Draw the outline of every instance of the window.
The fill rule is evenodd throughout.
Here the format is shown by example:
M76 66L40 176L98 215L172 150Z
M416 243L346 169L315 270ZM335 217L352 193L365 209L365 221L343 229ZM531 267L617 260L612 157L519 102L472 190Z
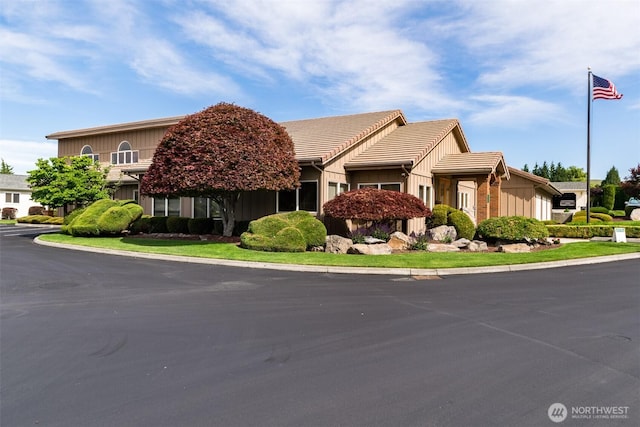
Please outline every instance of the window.
M318 185L317 181L302 181L300 187L294 190L280 191L277 194L277 208L278 212L282 212L302 210L313 212L318 212Z
M139 152L136 150L132 150L131 144L127 141L122 141L118 147L118 152L111 152L111 164L125 164L138 163Z
M94 154L91 146L87 145L83 146L83 147L81 151L81 156L91 157L94 161L99 161L99 154Z
M458 194L458 208L460 209L464 208L468 208L469 202L468 204L469 194L467 193L462 192Z
M342 183L329 182L328 187L328 200L331 200L341 193L349 191L348 190L348 184Z
M193 200L193 218L221 218L220 212L219 205L212 199L200 197L194 197Z
M157 197L153 197L153 216L180 216L180 198L174 197L167 198Z
M400 183L366 183L364 184L358 184L358 188L375 188L384 190L399 191L401 190L401 186Z
M139 190L133 190L133 200L135 200L138 204L139 202Z
M418 197L427 207L431 208L431 187L422 185L420 185L419 188L419 192Z
M5 203L16 203L14 204L20 203L20 194L18 193L5 193Z

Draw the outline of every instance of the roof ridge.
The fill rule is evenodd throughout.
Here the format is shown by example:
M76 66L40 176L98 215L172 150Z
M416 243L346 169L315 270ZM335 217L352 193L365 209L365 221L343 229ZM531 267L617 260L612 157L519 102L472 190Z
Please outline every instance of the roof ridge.
M413 164L416 164L432 150L437 144L440 141L459 124L458 119L444 119L440 120L435 120L430 122L438 121L442 121L451 120L450 124L446 126L443 130L430 141L425 146L418 154L413 160ZM426 122L417 122L420 123L428 123Z

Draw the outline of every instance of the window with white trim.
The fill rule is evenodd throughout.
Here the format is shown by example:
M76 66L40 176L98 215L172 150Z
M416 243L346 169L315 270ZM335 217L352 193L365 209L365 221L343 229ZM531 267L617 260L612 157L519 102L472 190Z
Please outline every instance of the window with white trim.
M90 145L86 145L82 147L81 154L79 155L92 158L95 161L99 161L99 154L93 153L93 149Z
M331 200L341 193L349 191L348 190L348 184L344 183L329 182L328 185L328 197L326 201Z
M282 190L277 193L277 212L287 212L301 210L312 212L318 212L318 181L301 181L300 186L294 190Z
M111 152L111 164L125 164L138 163L139 155L138 150L132 150L131 144L127 141L122 141L118 147L118 152Z
M361 183L363 184L358 184L358 189L365 188L375 188L385 190L397 191L401 191L401 184L399 183Z
M167 198L161 197L153 197L153 216L180 216L180 198L176 197L171 197Z
M213 200L214 199L199 197L193 197L193 210L192 214L193 218L221 218L219 204Z
M419 185L419 192L418 197L427 207L431 208L431 186Z
M468 208L469 204L469 194L465 192L460 192L458 195L458 208L460 209L464 208Z

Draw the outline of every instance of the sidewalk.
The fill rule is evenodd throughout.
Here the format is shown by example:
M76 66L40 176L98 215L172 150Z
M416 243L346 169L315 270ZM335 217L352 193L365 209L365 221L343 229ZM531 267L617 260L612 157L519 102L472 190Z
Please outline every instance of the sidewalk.
M198 258L182 256L144 253L104 249L48 242L35 238L34 242L40 245L96 253L146 259L164 260L168 261L249 268L318 273L337 274L395 275L400 276L438 276L472 274L508 272L543 269L620 261L635 259L640 259L640 252L635 253L557 261L525 264L439 269L353 267L321 266L242 261L208 258ZM561 238L561 243L568 243L572 241L584 241L584 239L567 239L563 242Z

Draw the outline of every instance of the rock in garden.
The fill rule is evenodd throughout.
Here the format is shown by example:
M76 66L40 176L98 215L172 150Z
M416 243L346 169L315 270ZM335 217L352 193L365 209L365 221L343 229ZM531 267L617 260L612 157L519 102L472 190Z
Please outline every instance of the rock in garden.
M634 209L630 214L630 219L633 221L640 221L640 208L636 209Z
M330 235L326 237L326 243L325 252L329 253L346 254L349 249L353 243L351 239L347 238L337 235Z
M468 247L468 250L472 252L483 252L488 251L488 247L486 242L477 240L471 241Z
M521 253L530 252L532 247L525 243L517 243L515 244L509 244L501 245L497 248L499 252L510 253Z
M429 238L435 241L443 241L447 240L451 241L455 241L457 237L457 233L454 226L442 225L428 230Z
M380 244L369 245L365 244L354 244L349 248L347 253L351 254L372 255L384 255L391 254L392 250L390 246L385 243Z
M365 236L364 238L364 242L367 244L372 245L384 243L386 243L386 241L381 239L375 238L371 236Z
M454 245L450 244L446 244L430 243L428 246L427 251L430 252L454 252L461 251L459 250L461 249Z
M465 238L461 238L454 241L452 244L453 245L461 249L466 248L468 247L471 242L471 241Z
M412 238L401 232L395 232L391 234L390 239L387 243L393 250L405 250L409 248L415 239Z

